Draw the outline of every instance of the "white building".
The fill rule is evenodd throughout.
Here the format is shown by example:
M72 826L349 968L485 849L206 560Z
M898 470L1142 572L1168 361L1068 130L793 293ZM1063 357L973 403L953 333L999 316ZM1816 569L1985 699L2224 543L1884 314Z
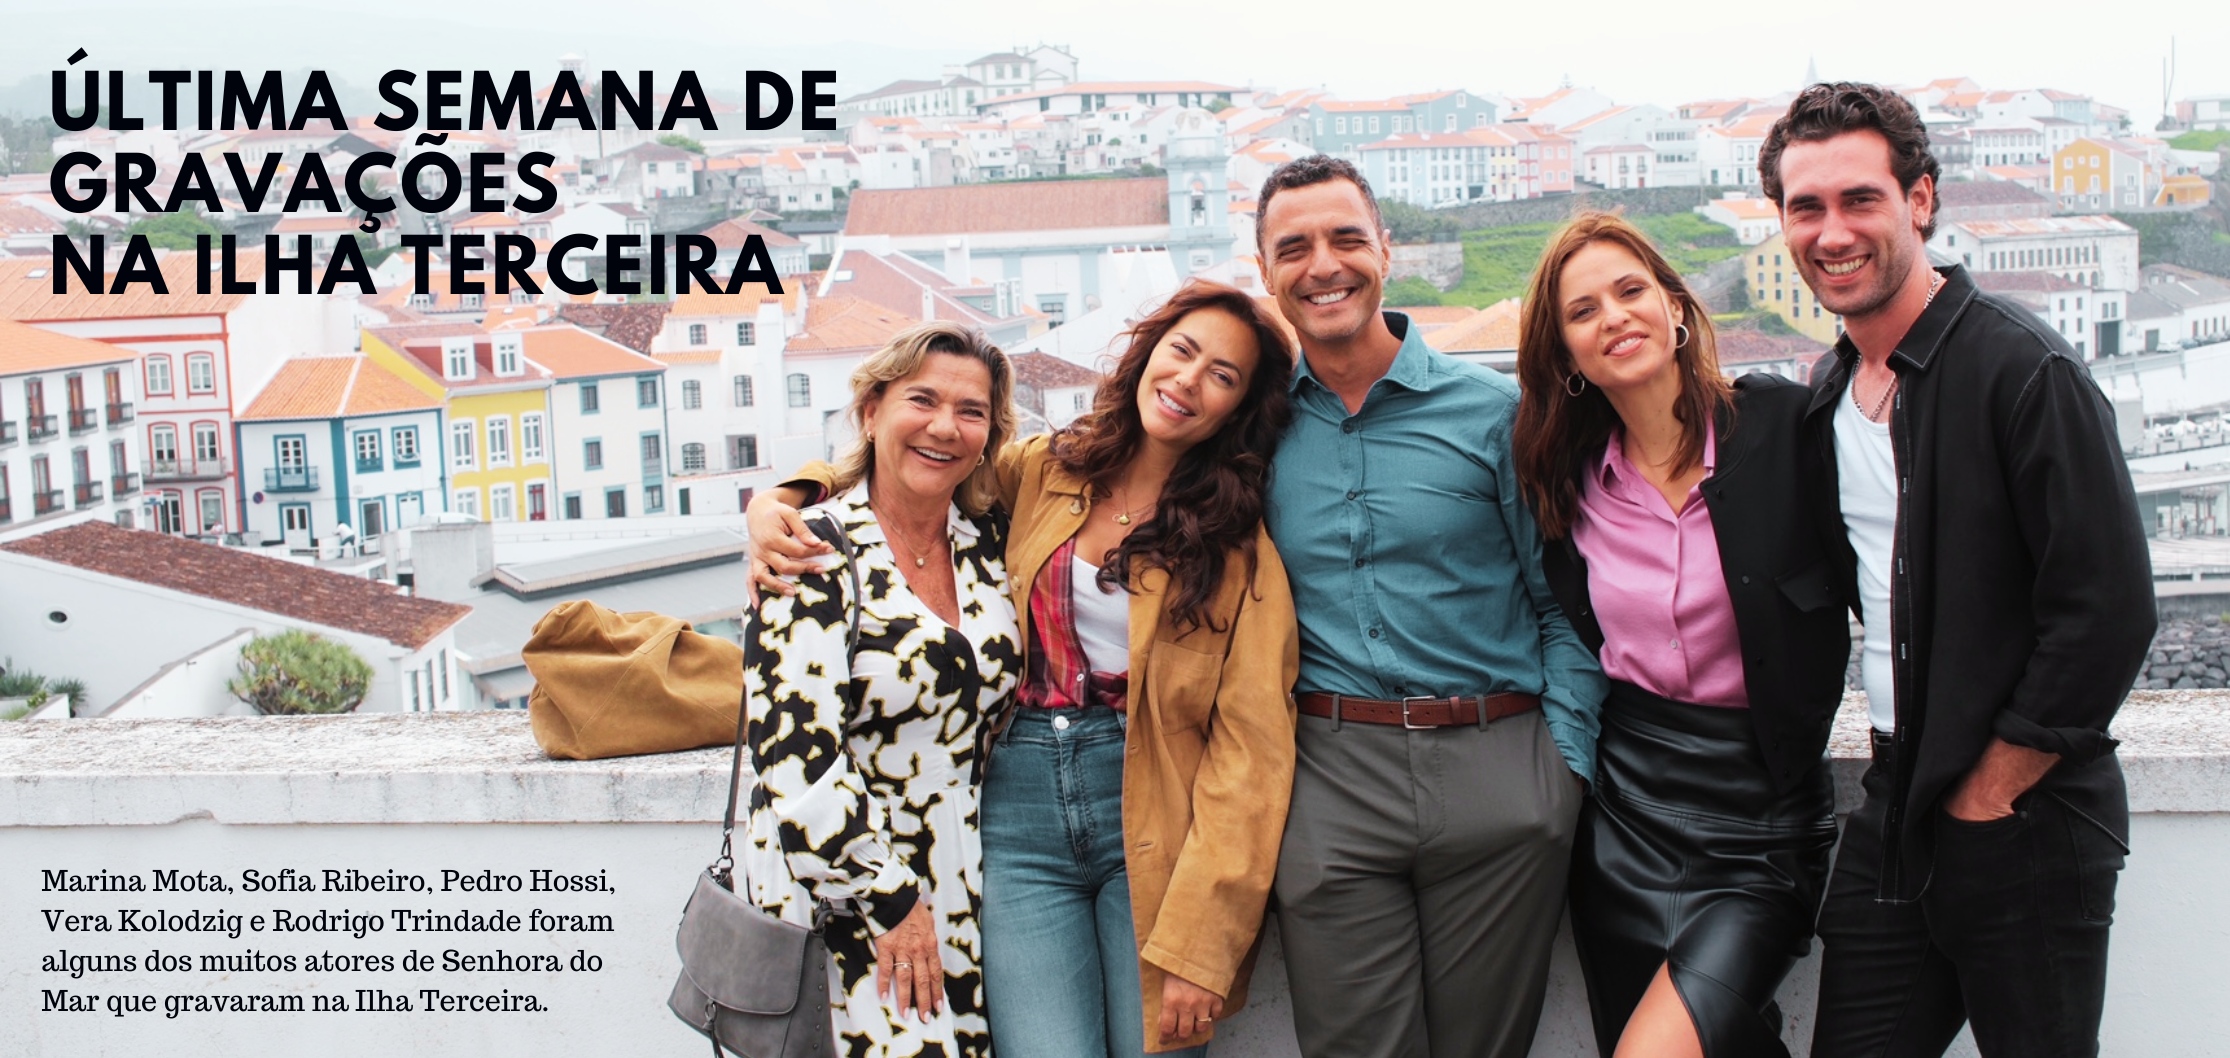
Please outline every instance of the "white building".
M1705 218L1734 230L1738 241L1745 246L1755 246L1781 231L1778 207L1769 199L1736 193L1718 199L1696 208L1696 212Z
M287 361L239 416L237 445L242 479L249 496L245 529L264 540L304 549L332 536L342 526L364 541L446 509L447 484L441 399L414 387L365 355L301 357Z
M2130 295L2127 335L2130 349L2148 351L2226 341L2230 341L2230 280L2173 265L2162 264L2143 268L2141 289Z
M754 284L736 294L698 293L677 297L651 347L653 356L667 366L669 448L667 464L672 475L673 513L680 515L740 512L739 490L757 490L779 483L778 470L768 463L773 439L787 433L785 346L791 337L805 330L806 292L794 284L781 295L770 295Z
M130 528L139 520L141 473L139 435L133 422L138 398L136 356L128 349L0 319L0 529L9 529L80 512Z
M468 607L403 595L389 584L242 550L88 521L0 544L0 577L11 605L0 609L0 642L36 646L38 670L86 682L89 713L136 696L136 689L179 661L200 656L246 630L264 634L299 628L347 644L375 673L358 712L454 711L461 701L454 665L454 628L469 613Z
M1928 247L1978 273L2001 271L2045 271L2093 289L2136 290L2139 279L2139 236L2137 231L2108 215L1963 221L1941 225Z
M2127 296L2122 291L2098 291L2048 272L2007 272L1981 272L1973 275L1979 289L2004 297L2030 310L2047 327L2067 340L2079 355L2087 360L2120 352L2119 336L2124 326L2121 318ZM2102 336L2110 332L2116 336L2115 349L2101 353Z
M505 333L523 336L526 359L549 373L554 476L561 519L608 518L667 513L665 363L572 325L553 325Z

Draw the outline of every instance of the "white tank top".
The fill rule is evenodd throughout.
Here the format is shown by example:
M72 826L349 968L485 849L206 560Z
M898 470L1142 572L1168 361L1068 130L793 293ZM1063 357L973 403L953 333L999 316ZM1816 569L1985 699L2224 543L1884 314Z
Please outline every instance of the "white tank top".
M1082 558L1072 556L1071 602L1078 640L1093 671L1112 674L1126 673L1129 666L1128 630L1130 594L1118 588L1112 592L1102 591L1096 580L1100 569Z
M1891 619L1891 565L1894 560L1894 534L1898 510L1895 462L1889 424L1868 421L1845 392L1833 421L1840 507L1848 538L1857 557L1861 618L1865 628L1861 658L1861 684L1868 696L1870 720L1874 728L1887 733L1895 728Z

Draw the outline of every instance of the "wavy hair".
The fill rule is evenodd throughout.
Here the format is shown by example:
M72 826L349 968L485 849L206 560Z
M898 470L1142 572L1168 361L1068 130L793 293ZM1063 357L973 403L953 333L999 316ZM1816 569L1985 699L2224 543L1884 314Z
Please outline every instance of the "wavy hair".
M1673 411L1683 430L1674 469L1681 473L1701 463L1709 425L1720 411L1732 407L1733 390L1720 371L1709 313L1644 232L1618 214L1585 210L1553 235L1529 282L1523 305L1517 360L1520 402L1512 434L1518 482L1546 539L1566 538L1576 518L1580 494L1579 475L1598 456L1621 420L1601 390L1586 386L1574 397L1567 385L1577 366L1563 339L1559 288L1564 267L1583 247L1600 242L1621 246L1641 261L1670 301L1680 305L1689 339L1673 349L1681 386Z
M1102 565L1098 580L1104 588L1127 588L1133 571L1159 567L1171 576L1168 610L1181 630L1206 626L1220 633L1208 612L1231 552L1245 554L1251 576L1257 558L1253 544L1264 513L1272 456L1292 413L1288 388L1295 363L1292 343L1279 320L1243 291L1220 283L1193 279L1125 333L1129 344L1097 388L1091 410L1053 438L1052 458L1104 496L1142 446L1145 434L1136 395L1153 351L1184 316L1201 311L1224 311L1251 329L1259 353L1244 395L1218 431L1183 454L1164 486L1152 519L1134 529Z
M1013 373L1008 357L979 330L941 321L922 324L900 333L856 368L850 378L853 395L847 413L858 437L837 461L830 495L840 495L868 476L873 466L873 442L865 427L865 407L885 393L891 383L913 376L932 354L961 356L984 364L990 373L990 425L982 462L956 490L954 500L970 515L982 514L996 503L1000 494L995 462L987 458L1015 434L1016 420L1013 404Z

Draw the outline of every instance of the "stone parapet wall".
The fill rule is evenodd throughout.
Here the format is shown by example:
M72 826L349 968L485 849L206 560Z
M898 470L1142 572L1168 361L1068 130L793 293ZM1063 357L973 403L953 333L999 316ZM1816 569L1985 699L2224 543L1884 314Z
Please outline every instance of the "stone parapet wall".
M29 722L0 725L0 898L17 910L0 919L0 1036L0 1053L50 1057L131 1053L385 1055L697 1054L704 1045L663 1007L677 965L671 935L691 880L713 854L728 762L724 749L580 763L542 759L520 714L486 713L420 716ZM2137 692L2115 726L2131 787L2135 852L2121 882L2105 1054L2210 1054L2230 1032L2230 1013L2219 1004L2221 952L2230 949L2230 903L2220 899L2220 879L2230 872L2230 692ZM100 910L129 905L184 910L212 904L233 912L348 910L384 915L395 909L610 914L611 932L452 937L435 934L170 936L57 932L39 909ZM41 872L262 871L344 869L422 874L549 871L608 877L613 894L82 894L45 891ZM39 969L47 953L313 953L321 949L393 955L450 950L601 960L596 972L330 974L92 973L79 980ZM408 996L425 987L477 993L534 993L549 1009L539 1013L133 1014L41 1012L49 989L95 994L353 996L370 987ZM1218 1058L1282 1058L1295 1054L1282 958L1273 931L1267 941L1251 1005L1220 1028ZM1533 1054L1575 1057L1595 1054L1569 939L1554 954L1549 999ZM1848 699L1832 746L1840 798L1849 809L1865 762L1863 699ZM1817 953L1795 972L1781 994L1797 1054L1807 1049Z

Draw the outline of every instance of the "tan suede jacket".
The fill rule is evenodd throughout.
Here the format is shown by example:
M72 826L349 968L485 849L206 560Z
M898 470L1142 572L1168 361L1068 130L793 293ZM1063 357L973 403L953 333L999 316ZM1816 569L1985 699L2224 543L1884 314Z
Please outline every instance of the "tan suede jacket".
M1172 973L1225 997L1225 1017L1243 1007L1289 805L1295 758L1295 707L1290 693L1298 672L1298 627L1285 571L1266 530L1258 530L1252 582L1248 562L1234 554L1213 603L1214 625L1180 632L1164 614L1165 571L1150 569L1134 577L1129 626L1130 676L1123 796L1123 829L1135 935L1138 939L1145 1041L1149 1052L1177 1049L1158 1035L1164 974ZM1029 590L1052 553L1082 528L1093 502L1089 487L1049 458L1047 435L1009 444L999 457L1002 497L1013 514L1006 555L1009 579L1027 650ZM827 486L829 467L817 463L798 478ZM1183 1041L1189 1047L1212 1037L1212 1032Z

